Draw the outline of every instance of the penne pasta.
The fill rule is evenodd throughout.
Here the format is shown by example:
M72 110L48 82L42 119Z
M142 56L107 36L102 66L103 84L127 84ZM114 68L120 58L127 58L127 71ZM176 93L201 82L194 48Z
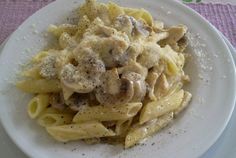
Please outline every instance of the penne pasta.
M60 37L62 33L67 33L71 35L74 35L76 32L78 28L77 25L67 24L63 24L58 26L54 25L50 25L48 28L48 32L53 34L54 36L59 37Z
M42 51L38 53L32 58L32 62L35 63L40 63L45 57L49 55L49 52L47 51Z
M22 72L21 75L24 77L26 77L34 79L39 79L43 77L40 75L40 68L38 66L34 66L36 67L33 67L27 70Z
M181 104L174 112L175 117L177 115L182 111L188 106L190 101L191 101L192 95L192 94L186 91L184 92L184 96Z
M115 133L111 130L108 129L99 122L93 121L89 122L86 122L82 123L65 125L59 126L54 126L48 127L46 128L48 133L57 140L63 142L65 142L75 140L93 138L106 137L111 136L115 136Z
M83 122L91 120L105 121L120 120L129 119L136 115L138 113L142 106L142 103L128 103L128 104L117 106L110 106L112 107L104 106L100 105L100 106L87 107L83 108L77 113L73 119L73 122Z
M72 122L73 116L72 114L64 113L44 113L42 114L41 114L37 121L39 125L43 126L44 127L56 126L61 125L68 124Z
M59 92L61 89L60 82L57 80L53 80L39 79L35 80L33 79L31 80L24 80L17 83L16 86L20 89L25 92L32 93L44 93Z
M148 121L156 118L160 116L165 114L166 113L176 110L180 105L183 99L184 93L184 91L182 90L179 91L171 95L161 99L160 100L147 103L143 108L140 115L139 123L142 124Z
M149 136L151 136L158 131L163 128L169 123L172 121L173 117L173 112L170 112L160 117L147 122L145 124L141 125L139 125L139 124L131 128L126 137L125 142L125 148L128 148L133 146L145 138Z
M83 139L86 144L96 144L100 142L100 138L85 138L87 139Z
M120 15L123 15L125 13L123 9L121 8L123 7L121 7L116 4L112 2L109 2L108 5L109 15L111 20L113 20Z
M49 104L49 96L46 94L40 94L36 96L32 99L30 101L28 104L28 114L32 119L33 117L33 119L37 117L46 109Z
M124 135L128 130L131 125L133 119L131 118L132 119L125 120L121 120L117 121L115 131L117 136L118 135Z

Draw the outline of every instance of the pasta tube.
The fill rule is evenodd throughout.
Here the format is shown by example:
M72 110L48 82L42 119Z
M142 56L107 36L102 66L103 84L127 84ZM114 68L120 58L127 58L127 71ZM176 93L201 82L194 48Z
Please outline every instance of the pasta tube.
M76 32L78 28L77 25L67 24L63 24L58 26L54 25L50 25L48 28L48 32L53 34L54 36L59 37L60 37L61 34L65 32L66 33L71 34L69 35L74 35Z
M192 94L186 91L185 90L183 100L180 106L174 111L174 115L176 116L177 115L182 111L188 106L190 101L191 101L192 95Z
M95 138L111 136L115 136L115 133L111 130L107 129L102 123L96 121L92 121L90 122L86 122L77 124L73 124L58 126L54 126L48 127L46 128L48 133L57 140L63 142L67 142L67 141L83 139L91 138Z
M68 124L72 122L72 120L73 116L69 114L63 114L43 113L39 118L37 121L38 121L38 124L44 127L55 126L66 124Z
M43 77L40 75L40 71L39 67L36 66L32 68L25 71L21 73L22 76L31 78L35 79L39 79Z
M163 98L157 101L150 102L144 106L144 107L141 112L140 116L139 123L142 124L148 121L158 117L166 113L173 111L179 107L183 99L184 93L184 91L182 90L179 91L169 96Z
M119 135L125 134L129 128L131 124L133 119L131 118L132 119L125 120L121 120L117 121L117 122L115 130L116 134Z
M131 128L126 137L125 142L125 148L128 148L136 144L140 141L148 136L150 136L157 132L158 131L163 128L169 123L170 123L173 118L173 112L170 112L160 117L150 121L142 125L138 125L132 128Z
M90 107L83 108L77 113L73 119L73 122L82 122L91 120L106 121L119 120L123 120L131 118L136 115L141 108L142 107L142 103L128 103L128 104L117 106L110 107L106 106L101 106L103 105Z
M32 93L45 93L56 92L60 92L61 88L60 83L58 80L53 80L39 79L37 80L33 79L31 80L25 80L21 81L16 84L17 88L18 88L25 92Z
M40 63L45 57L49 55L49 52L47 51L42 51L38 53L32 58L32 62L35 63Z
M113 20L120 15L123 15L124 14L124 10L122 9L123 8L114 3L110 2L111 3L108 3L107 7L108 5L108 7L110 18Z

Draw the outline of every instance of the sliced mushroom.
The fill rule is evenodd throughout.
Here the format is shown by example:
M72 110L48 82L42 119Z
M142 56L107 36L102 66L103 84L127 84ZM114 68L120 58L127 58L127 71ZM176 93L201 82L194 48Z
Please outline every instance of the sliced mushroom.
M148 96L150 100L155 100L157 99L154 93L154 91L155 85L157 81L159 76L158 73L154 72L149 72L147 78L146 77L146 82L148 85Z
M117 17L114 23L114 27L118 30L124 32L128 35L130 36L128 37L135 36L141 35L145 37L149 36L149 33L147 25L146 27L145 24L141 21L137 21L134 17L126 15L121 15Z
M159 64L157 64L150 69L149 68L148 76L146 78L147 88L148 94L148 98L151 100L157 100L156 96L155 95L155 91L157 87L156 85L159 84L159 78L163 72L165 68L164 63L165 63L162 59L161 61L160 59Z
M102 38L100 42L97 42L101 45L100 46L103 51L99 53L101 54L100 55L106 66L106 67L111 68L126 65L126 64L128 60L128 56L126 52L129 46L129 42L125 37L119 36L121 37L117 36L113 35L113 36L103 39Z
M125 15L121 15L119 16L115 19L114 26L117 30L124 32L128 35L131 35L132 31L133 31L134 27L131 20L130 16Z
M127 65L123 67L119 68L118 69L119 74L122 74L128 72L135 72L139 74L145 78L146 78L146 77L148 73L148 69L140 64L141 63L138 63L134 61L129 61L131 62Z
M149 27L145 26L143 22L142 21L138 21L132 17L130 17L132 23L134 27L133 32L132 30L132 34L133 36L137 35L141 35L145 37L148 37L150 33L148 30L149 30L151 31Z
M100 84L100 77L105 71L105 66L104 64L92 50L87 48L82 49L84 50L80 50L80 52L76 59L78 65L75 66L71 64L68 64L62 68L60 76L61 76L61 81L63 85L79 93L88 93L92 91L96 86Z
M107 93L114 95L119 93L121 84L121 82L119 82L120 78L119 80L119 75L117 73L117 69L114 69L107 71L103 78L103 81L107 83L104 85Z
M184 45L186 45L186 40L181 40L183 37L184 39L184 37L187 32L187 27L183 25L178 25L180 26L175 26L168 29L167 30L168 34L169 32L169 36L167 38L160 41L159 42L159 43L161 46L170 45L174 50L179 52L182 51Z
M144 78L144 77L137 73L133 72L127 72L121 75L123 76L120 78L126 79L133 82L134 91L134 95L131 101L132 102L138 102L142 101L146 94L146 84Z
M50 103L53 108L60 110L62 110L66 108L65 101L62 93L58 93L60 94L52 94L50 97Z
M114 70L109 70L102 76L101 77L102 84L96 88L95 94L97 99L102 105L109 106L113 105L114 106L124 104L130 102L133 97L134 93L133 82L129 80L122 78L120 80L119 75L116 69L112 69ZM116 85L114 86L110 86L111 84Z
M177 51L182 52L186 49L186 48L188 44L187 38L185 36L179 40L178 43L179 50Z
M66 102L65 100L66 106L67 104L70 108L71 109L74 111L78 111L82 108L86 106L89 106L89 96L86 94L80 94L77 93L73 94Z
M96 36L103 37L109 37L117 31L115 29L111 27L105 26L104 22L99 18L96 18L89 27L86 31L84 35L85 36L98 35Z
M130 42L129 38L125 33L118 31L115 29L107 26L97 18L97 19L93 20L97 22L98 23L91 24L91 28L90 26L86 31L83 36L83 38L76 49L76 50L78 50L73 52L75 56L80 56L79 52L81 52L79 50L86 48L91 48L94 52L100 56L106 67L110 69L115 67L122 66L126 64L128 60L128 57L126 51L128 49Z
M114 29L110 30L111 29L106 27L106 26L101 25L95 28L100 30L93 31L95 30L91 30L91 32L86 32L83 39L80 43L76 49L76 50L80 50L86 48L91 48L97 54L99 54L104 63L107 68L111 68L120 66L125 65L128 60L128 57L126 51L128 49L130 41L127 35L118 31ZM75 56L79 56L79 51L74 51Z

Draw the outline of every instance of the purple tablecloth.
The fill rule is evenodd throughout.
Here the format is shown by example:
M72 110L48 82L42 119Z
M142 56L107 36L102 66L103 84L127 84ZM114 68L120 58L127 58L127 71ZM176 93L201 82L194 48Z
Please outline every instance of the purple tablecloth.
M0 3L0 43L1 43L20 25L25 19L31 15L36 11L49 3L53 1L54 0L1 0ZM223 33L236 48L236 6L232 5L212 4L188 4L188 6L189 6L198 12L207 19Z

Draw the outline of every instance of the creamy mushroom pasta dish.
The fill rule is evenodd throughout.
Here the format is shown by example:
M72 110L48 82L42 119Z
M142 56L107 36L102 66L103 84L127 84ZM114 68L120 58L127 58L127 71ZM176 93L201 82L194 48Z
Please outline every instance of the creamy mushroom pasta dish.
M111 143L122 143L127 148L131 147L147 137L152 135L167 125L188 105L192 95L188 92L182 89L183 85L191 80L189 76L184 73L183 69L187 55L184 51L187 45L187 41L185 35L187 31L187 27L183 25L179 25L167 27L160 21L154 21L149 12L143 9L125 8L111 2L107 4L98 3L94 0L87 0L84 4L79 7L77 15L79 20L76 24L49 25L48 31L57 39L57 46L41 51L34 56L31 61L32 65L21 73L24 78L16 84L18 88L26 92L35 94L28 104L28 114L32 119L36 119L38 124L45 128L52 137L61 142L75 141L80 139L88 143L96 143L100 142Z

